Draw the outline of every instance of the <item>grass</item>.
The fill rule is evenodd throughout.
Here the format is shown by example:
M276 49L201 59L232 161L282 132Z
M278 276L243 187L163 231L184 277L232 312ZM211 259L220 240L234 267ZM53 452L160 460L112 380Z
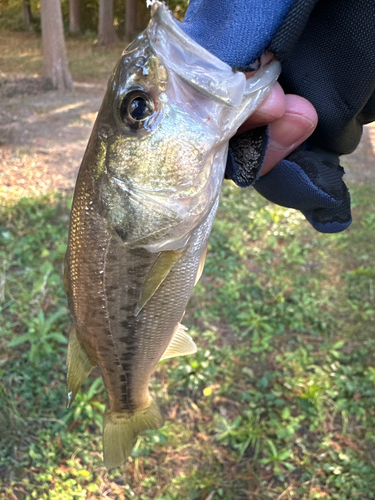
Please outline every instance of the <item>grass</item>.
M123 50L127 45L126 41L122 41L115 45L108 48L94 46L94 40L73 37L66 39L67 50L70 70L74 81L79 82L91 82L106 83L113 69ZM43 75L43 57L41 35L31 32L17 32L1 28L0 33L0 76L9 75L17 75L24 74L38 76Z
M70 411L65 410L65 353L69 319L60 277L66 242L70 200L70 194L53 195L39 199L24 199L0 210L0 293L2 314L0 320L0 497L6 499L90 499L227 500L231 499L272 500L354 499L369 500L375 497L375 364L374 305L375 217L372 213L374 186L352 186L355 222L348 231L334 236L315 233L297 212L269 204L251 190L242 190L226 183L211 239L205 271L190 302L184 322L200 348L197 355L161 362L151 388L166 417L165 427L139 437L127 467L107 473L102 464L101 424L106 398L99 372L93 371Z

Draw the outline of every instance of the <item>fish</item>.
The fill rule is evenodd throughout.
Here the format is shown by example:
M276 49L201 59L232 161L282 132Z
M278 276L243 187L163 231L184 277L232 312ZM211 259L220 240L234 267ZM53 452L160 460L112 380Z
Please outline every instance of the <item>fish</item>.
M72 320L67 356L67 407L71 407L78 391L94 367L99 365L108 397L103 423L103 452L105 466L109 469L123 465L130 454L138 434L148 429L157 429L163 425L163 416L149 390L149 383L158 362L171 357L196 353L197 347L181 322L190 296L203 270L209 237L219 201L230 137L265 97L278 77L280 65L272 62L247 81L243 73L236 72L186 36L165 5L154 0L149 25L124 51L111 77L78 173L72 206L64 274L64 284Z

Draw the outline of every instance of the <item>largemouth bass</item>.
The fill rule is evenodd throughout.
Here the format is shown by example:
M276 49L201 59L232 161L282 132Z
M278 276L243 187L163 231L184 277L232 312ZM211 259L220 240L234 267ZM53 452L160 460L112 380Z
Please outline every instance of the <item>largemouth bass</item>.
M69 408L78 390L93 368L99 364L108 396L108 403L104 418L103 443L105 465L110 469L126 462L138 433L162 426L163 418L148 389L150 379L159 360L174 356L195 353L196 346L181 323L188 300L202 271L209 236L218 204L224 172L229 138L265 97L277 78L280 69L278 63L272 63L247 82L243 73L237 73L186 36L163 4L154 1L150 25L124 52L111 78L79 171L73 201L65 268L65 285L73 321L68 350L68 404Z

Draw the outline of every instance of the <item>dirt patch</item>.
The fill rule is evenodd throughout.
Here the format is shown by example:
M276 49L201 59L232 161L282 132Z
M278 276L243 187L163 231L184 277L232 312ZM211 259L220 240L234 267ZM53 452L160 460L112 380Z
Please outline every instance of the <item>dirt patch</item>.
M28 95L33 95L52 90L52 85L49 79L38 77L26 77L11 75L12 76L4 77L0 78L0 98L10 98L19 95L27 94Z
M73 92L60 93L49 90L42 78L33 78L20 76L4 77L0 80L0 94L2 105L0 112L0 198L11 200L26 196L34 196L58 189L73 189L76 177L96 115L104 95L106 85L100 84L77 83ZM375 182L374 152L375 148L375 125L365 126L362 142L353 154L342 158L342 163L345 169L347 182Z
M21 81L6 83L6 88L14 95L2 97L2 107L0 111L0 194L2 198L13 199L25 196L33 196L57 189L73 189L79 166L83 156L94 121L105 91L105 85L77 83L73 92L60 93L39 87L37 92L35 85L30 85L30 79L24 79L28 82Z

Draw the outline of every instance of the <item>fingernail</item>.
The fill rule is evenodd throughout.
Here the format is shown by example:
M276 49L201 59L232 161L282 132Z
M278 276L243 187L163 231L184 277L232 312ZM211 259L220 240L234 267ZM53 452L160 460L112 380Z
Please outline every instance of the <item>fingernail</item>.
M305 117L301 115L286 113L280 123L275 123L272 132L272 141L274 145L278 145L282 148L289 148L301 140L304 136L308 137L316 125ZM271 123L270 127L272 127Z

